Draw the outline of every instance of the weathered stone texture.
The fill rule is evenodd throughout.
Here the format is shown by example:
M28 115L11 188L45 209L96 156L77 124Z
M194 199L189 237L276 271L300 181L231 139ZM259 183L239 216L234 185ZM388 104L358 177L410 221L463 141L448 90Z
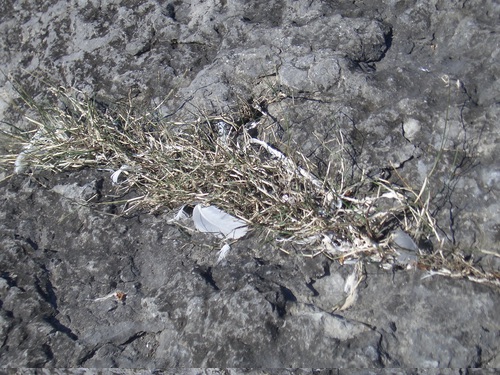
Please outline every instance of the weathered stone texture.
M354 163L349 168L377 176L395 170L412 186L419 187L432 170L429 186L443 238L463 250L475 249L486 267L498 270L498 258L477 252L479 248L498 253L500 234L499 175L499 5L497 1L389 0L359 2L270 0L264 1L65 1L39 1L3 1L0 17L0 58L4 75L0 74L0 120L21 125L15 81L41 101L48 83L76 88L110 103L131 98L139 105L157 106L166 117L187 119L204 111L212 113L237 109L242 102L267 98L270 126L277 119L283 139L319 160L334 157L318 146L341 130ZM196 367L500 367L499 290L465 281L436 277L422 280L422 271L385 272L371 265L357 304L341 316L329 312L341 296L344 280L350 270L322 258L308 259L278 253L256 235L235 245L226 262L215 266L217 244L206 246L207 238L199 234L187 239L177 228L167 225L167 214L152 215L139 213L129 218L112 216L113 207L80 205L109 184L109 172L85 171L69 174L14 177L0 184L0 361L2 366L51 367ZM123 304L111 295L118 289L128 294Z

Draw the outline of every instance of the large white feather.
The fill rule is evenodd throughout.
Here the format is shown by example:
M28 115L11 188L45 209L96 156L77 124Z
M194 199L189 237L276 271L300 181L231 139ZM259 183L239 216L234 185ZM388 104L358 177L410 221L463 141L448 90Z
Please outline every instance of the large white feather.
M246 222L231 215L230 215L214 206L204 206L198 203L193 210L193 219L196 229L204 233L211 233L221 238L230 239L238 239L242 237L247 233L248 229Z

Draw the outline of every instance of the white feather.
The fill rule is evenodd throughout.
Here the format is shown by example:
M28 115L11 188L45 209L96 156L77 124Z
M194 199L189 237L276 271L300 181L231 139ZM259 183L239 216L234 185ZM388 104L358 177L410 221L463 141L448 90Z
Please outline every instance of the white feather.
M118 170L112 173L110 177L113 183L114 184L118 184L118 179L122 171L123 170L119 169Z
M226 244L225 244L218 253L218 258L216 264L218 264L223 260L224 260L231 249L230 245Z
M195 206L193 213L193 219L196 229L204 233L211 233L221 238L230 239L238 239L242 237L247 233L248 229L246 222L242 220L230 215L214 206L209 206L207 207L200 204Z
M354 271L346 278L344 286L344 292L347 294L351 294L356 287L358 277L356 268Z
M15 174L19 174L24 172L27 166L27 164L25 160L26 158L26 151L22 151L17 157L15 161L14 168L14 172Z
M190 216L186 211L185 209L186 205L183 205L173 219L175 221L183 221L189 218Z
M110 177L114 185L115 184L119 184L119 176L120 176L122 172L130 170L131 168L127 165L122 165L118 170L113 173L112 173L111 177ZM124 172L126 173L128 172Z

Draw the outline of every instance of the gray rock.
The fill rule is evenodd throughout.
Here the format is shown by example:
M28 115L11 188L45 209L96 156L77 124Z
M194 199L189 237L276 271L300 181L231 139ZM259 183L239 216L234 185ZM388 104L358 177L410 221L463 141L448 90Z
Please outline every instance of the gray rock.
M422 271L396 273L393 278L389 274L373 276L366 287L361 293L356 308L346 312L345 317L352 319L362 318L365 323L379 327L384 331L381 345L390 356L391 366L420 367L446 367L451 368L492 366L492 361L496 355L496 351L484 350L484 345L488 346L498 339L498 332L488 322L497 302L492 297L491 288L463 281L437 277L421 281ZM386 308L374 308L374 305ZM384 294L379 292L384 287Z
M338 301L348 270L321 258L311 259L283 255L261 245L258 239L250 239L235 245L225 264L215 266L217 246L211 251L200 244L207 239L200 233L189 241L176 228L168 225L166 216L139 215L134 218L110 217L98 209L74 204L72 199L17 177L1 187L4 197L17 190L18 200L3 200L2 249L1 315L5 341L0 351L6 365L111 367L234 366L300 367L397 366L484 366L494 360L497 349L498 321L496 310L499 294L489 288L468 282L436 277L421 282L422 272L385 272L375 267L367 268L367 283L360 290L358 304L340 316L329 312ZM86 172L71 177L91 182L101 179L103 175ZM75 184L62 178L46 180L55 186ZM125 302L121 302L113 295L117 290L126 293ZM47 224L55 220L59 221L57 226Z
M351 157L348 180L363 170L372 176L389 174L416 189L429 177L431 205L446 243L462 250L486 249L494 255L471 251L475 257L483 257L483 268L498 272L499 207L498 184L499 69L497 52L500 5L493 1L450 2L441 0L348 2L253 1L118 2L44 0L35 2L7 2L0 17L0 104L1 130L11 123L26 127L15 81L40 102L47 96L44 80L95 95L106 105L132 97L137 106L159 106L164 116L174 119L197 117L201 111L218 113L237 109L241 102L268 99L262 121L276 130L291 147L299 147L315 161L335 161L336 152L323 146L341 133L344 140L343 148ZM4 182L10 171L0 173L0 357L4 367L218 367L499 367L499 290L462 280L434 276L423 280L424 271L385 271L370 265L356 305L340 315L330 313L343 294L343 284L351 270L322 258L309 259L277 253L257 235L235 245L224 262L215 266L217 246L198 233L189 238L167 222L169 215L137 212L130 217L114 216L120 208L111 204L100 205L112 188L108 172L86 170L70 174L18 176ZM4 153L10 146L0 136L0 148ZM321 373L297 369L286 373ZM124 301L116 297L119 290L127 295ZM80 202L92 198L90 208Z

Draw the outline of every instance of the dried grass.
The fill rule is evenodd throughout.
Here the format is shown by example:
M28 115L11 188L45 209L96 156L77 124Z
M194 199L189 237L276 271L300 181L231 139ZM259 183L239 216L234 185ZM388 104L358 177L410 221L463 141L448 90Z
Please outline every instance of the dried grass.
M136 115L130 105L120 110L100 109L94 101L80 93L73 95L62 89L51 89L58 103L43 107L38 103L27 101L38 115L31 120L34 130L16 135L16 142L24 144L22 154L3 155L0 164L14 165L19 172L23 169L59 171L89 167L115 170L116 189L122 193L133 189L140 192L139 197L127 202L127 212L138 207L154 210L164 207L175 208L187 203L203 203L212 204L245 221L254 228L261 228L277 241L277 247L287 252L298 247L303 255L312 256L323 254L342 263L359 259L373 261L392 266L397 254L391 243L390 233L399 227L417 239L432 239L440 246L441 240L429 208L429 195L426 181L420 189L414 191L408 184L400 186L382 179L368 179L365 175L349 187L343 177L347 163L343 152L343 135L340 131L333 141L337 144L336 159L329 162L328 170L338 170L340 175L335 187L327 178L322 179L315 165L299 150L284 154L279 149L286 149L286 145L271 146L269 142L255 136L261 125L257 121L249 128L249 117L243 121L235 116L203 116L191 122L177 122L160 119L155 112ZM421 267L434 270L453 269L479 279L498 283L498 275L481 272L465 261L443 262L441 257L420 257ZM243 108L246 113L252 113L251 109Z

